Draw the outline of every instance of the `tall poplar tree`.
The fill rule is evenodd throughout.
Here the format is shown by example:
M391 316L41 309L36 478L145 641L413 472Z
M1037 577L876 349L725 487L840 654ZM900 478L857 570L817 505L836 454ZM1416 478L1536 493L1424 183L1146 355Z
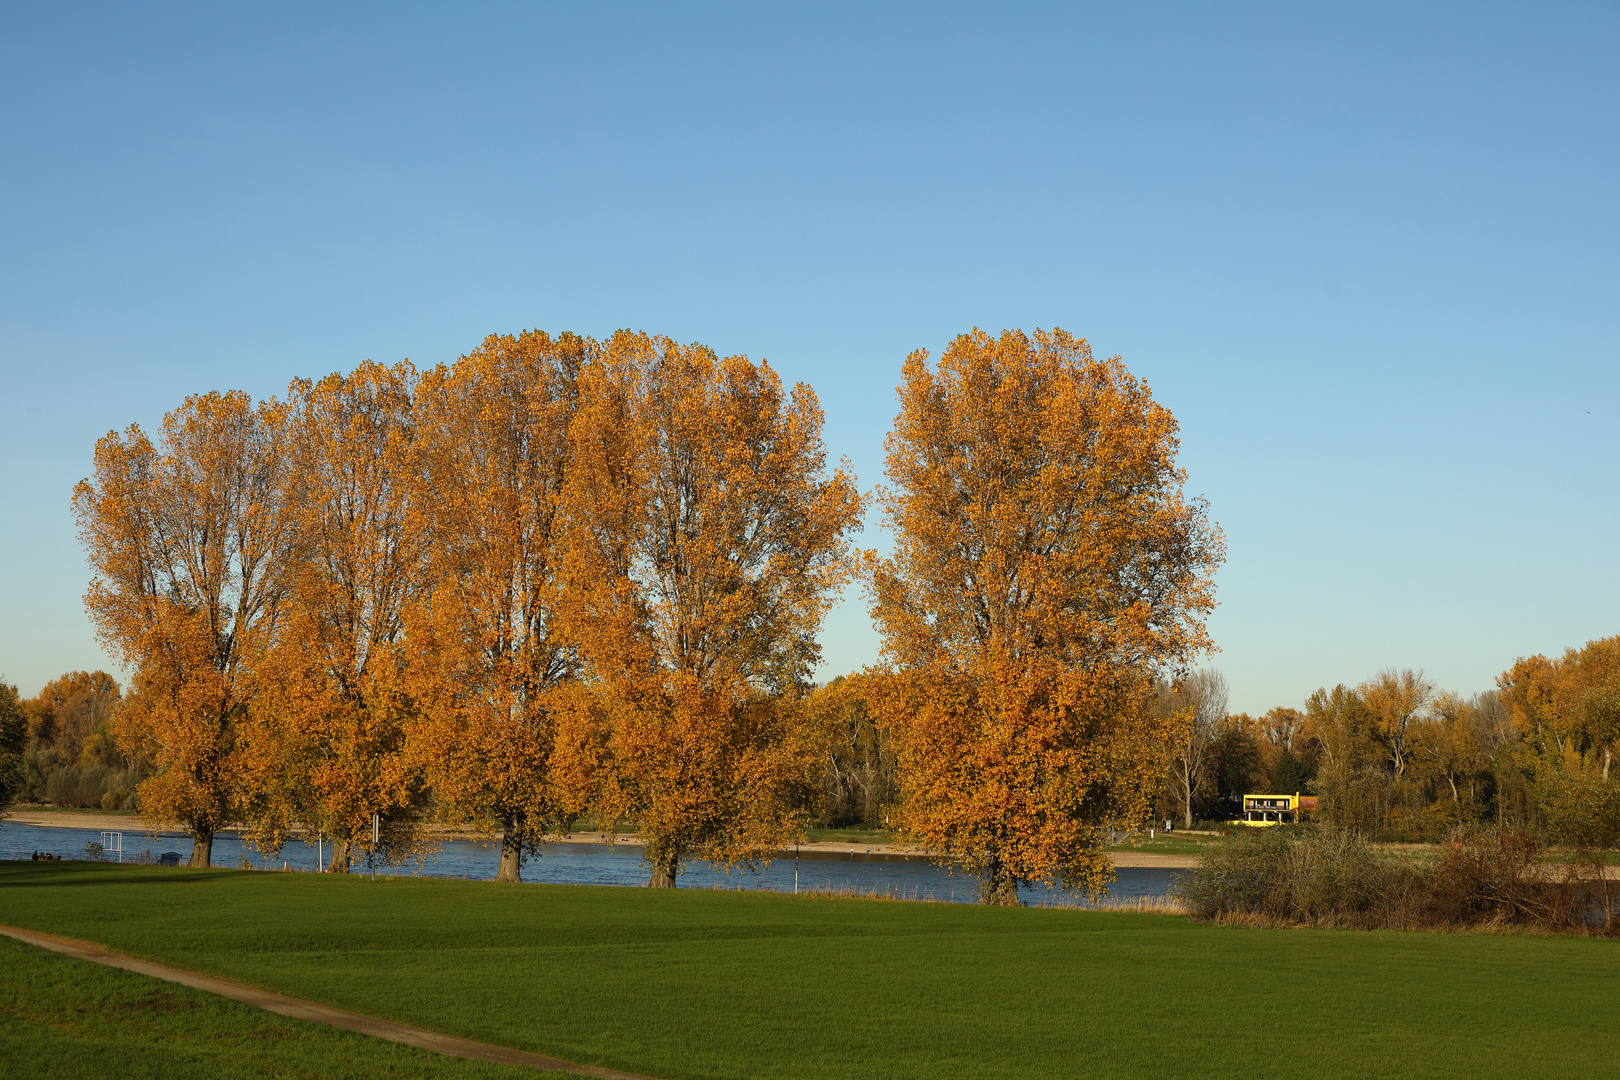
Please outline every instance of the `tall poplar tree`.
M296 822L332 839L332 871L346 871L357 850L371 844L373 815L386 825L383 845L389 858L412 850L422 837L417 823L426 793L408 743L416 711L404 681L405 612L424 585L424 543L411 521L414 465L413 370L408 361L391 368L368 361L349 374L294 384L289 395L287 501L293 539L285 574L289 587L273 644L259 665L250 723L244 727L250 815L260 845L277 848Z
M552 774L559 693L577 668L576 650L557 632L562 497L570 460L568 437L580 367L594 355L595 343L585 338L532 331L515 336L492 336L452 366L427 372L418 393L419 528L428 539L430 587L414 610L411 651L427 715L425 755L442 813L501 829L498 880L519 881L524 861L577 805Z
M858 524L863 504L852 477L840 468L826 476L821 409L808 385L785 391L774 369L738 356L723 359L707 348L621 331L582 377L569 491L568 604L591 692L574 715L573 753L596 754L581 772L596 776L594 803L607 821L629 817L639 825L654 886L674 887L682 862L694 857L726 864L768 858L795 826L793 799L807 764L793 737L796 711L819 653L814 635L851 566L846 536Z
M102 645L134 672L135 696L117 718L126 742L148 741L155 746L161 770L138 788L139 805L148 822L183 824L194 840L192 866L209 866L213 836L241 811L243 761L239 739L254 658L268 644L287 586L285 572L294 531L286 505L285 407L274 400L255 407L244 392L193 395L166 416L156 445L138 426L106 435L96 446L93 477L75 486L74 508L80 539L95 575L84 600Z
M934 369L921 351L904 364L899 415L886 444L889 485L877 497L896 539L892 557L874 561L869 579L873 614L882 634L890 676L875 681L871 704L896 736L904 829L981 877L985 902L1016 904L1018 883L1039 881L1095 891L1105 887L1113 872L1100 839L1109 820L1141 821L1182 718L1155 717L1147 702L1153 676L1181 671L1210 646L1204 619L1215 604L1212 577L1223 556L1223 539L1200 500L1184 497L1175 420L1118 359L1095 360L1087 343L1056 329L1048 333L965 334L953 340Z

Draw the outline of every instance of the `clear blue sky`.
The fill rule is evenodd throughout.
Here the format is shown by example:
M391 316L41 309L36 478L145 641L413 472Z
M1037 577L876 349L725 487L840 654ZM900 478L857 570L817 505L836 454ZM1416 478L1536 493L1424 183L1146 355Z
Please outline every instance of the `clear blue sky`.
M361 360L449 361L492 331L640 328L764 359L820 392L831 453L851 458L865 487L877 482L902 357L969 328L1061 326L1124 358L1182 421L1184 464L1230 539L1212 628L1237 709L1259 711L1391 665L1418 667L1462 693L1483 689L1515 658L1620 632L1620 7L1608 5L943 6L374 6L8 5L0 14L0 669L28 695L60 671L106 665L80 607L87 576L68 513L71 484L88 473L95 438L135 420L151 429L188 392L239 387L260 396ZM877 642L854 592L825 631L826 675L873 661Z

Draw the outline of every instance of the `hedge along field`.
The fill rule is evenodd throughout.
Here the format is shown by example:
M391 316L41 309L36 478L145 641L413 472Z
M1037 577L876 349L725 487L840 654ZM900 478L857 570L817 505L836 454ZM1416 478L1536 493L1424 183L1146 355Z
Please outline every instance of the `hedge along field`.
M958 1077L1234 1075L1250 1077L1515 1077L1606 1072L1620 1049L1620 942L1588 938L1235 928L1154 915L824 899L755 893L482 883L66 864L0 863L0 921L103 943L134 954L421 1026L588 1063L669 1077Z

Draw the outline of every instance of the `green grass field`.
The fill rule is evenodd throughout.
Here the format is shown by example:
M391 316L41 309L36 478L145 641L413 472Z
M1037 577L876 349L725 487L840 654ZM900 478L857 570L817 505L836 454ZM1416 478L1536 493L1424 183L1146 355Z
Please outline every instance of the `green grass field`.
M450 1058L349 1032L269 1014L265 1011L147 977L73 959L0 937L0 1077L36 1080L110 1078L184 1080L257 1080L268 1077L332 1080L431 1078L438 1080L513 1080L538 1075L533 1071Z
M667 1077L921 1078L1243 1076L1245 1080L1352 1077L1521 1077L1607 1074L1620 1050L1620 943L1600 939L1224 928L1156 915L823 899L737 892L528 885L64 864L0 863L0 921L101 942L130 953L437 1030L574 1060Z

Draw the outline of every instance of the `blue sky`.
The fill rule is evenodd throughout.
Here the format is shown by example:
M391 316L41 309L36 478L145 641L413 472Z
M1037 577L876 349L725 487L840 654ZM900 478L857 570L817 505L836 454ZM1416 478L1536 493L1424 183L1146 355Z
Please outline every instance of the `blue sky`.
M645 329L764 359L821 394L829 449L877 484L901 360L971 327L1064 327L1126 362L1180 418L1190 491L1206 495L1230 542L1212 628L1237 709L1259 711L1391 665L1418 667L1462 693L1486 688L1514 658L1620 632L1620 13L1613 5L1301 5L640 7L628 5L198 7L5 4L0 16L0 670L27 695L64 670L106 666L80 606L87 578L68 504L99 435L134 421L151 428L189 392L240 387L258 396L369 359L445 362L493 331ZM856 591L824 632L825 675L873 661L877 642Z

